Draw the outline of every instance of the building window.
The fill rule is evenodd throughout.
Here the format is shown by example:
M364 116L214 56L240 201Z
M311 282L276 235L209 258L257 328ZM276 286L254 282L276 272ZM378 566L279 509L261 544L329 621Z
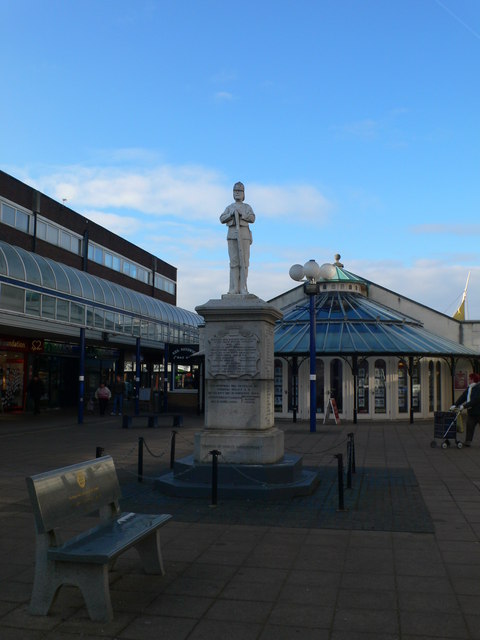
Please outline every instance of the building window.
M398 413L408 413L408 374L407 367L403 361L399 361L398 366Z
M412 407L415 412L421 412L421 376L420 365L418 362L413 365L412 376L412 384L413 388L412 399Z
M343 372L342 361L339 359L333 359L330 364L330 396L336 400L337 407L339 412L343 412Z
M358 412L362 414L369 414L369 363L366 359L360 361L358 365L357 384L357 392Z
M55 311L56 301L54 297L46 295L42 295L42 317L54 319L55 317Z
M2 204L2 221L6 224L10 226L15 226L15 209L12 207L8 205L4 204Z
M280 414L283 410L283 362L279 359L275 359L274 364L274 411Z
M30 224L31 214L17 208L9 204L2 202L0 207L1 219L3 223L16 228L25 233L29 233L30 229Z
M316 358L316 411L324 414L324 360Z
M433 361L429 361L428 368L428 384L429 406L429 412L433 414L434 408L435 381L434 366Z
M41 312L41 294L34 292L30 291L26 291L26 304L25 313L36 316L40 316Z
M436 410L441 412L442 406L442 384L441 367L441 363L437 362L435 367L436 377Z
M375 414L382 414L386 413L386 364L383 359L375 360Z
M25 301L25 290L5 284L1 284L0 293L0 307L7 310L24 313Z
M61 299L57 299L57 310L56 314L57 320L68 322L69 320L69 302Z
M85 325L85 306L82 304L71 302L70 313L70 322L81 325Z

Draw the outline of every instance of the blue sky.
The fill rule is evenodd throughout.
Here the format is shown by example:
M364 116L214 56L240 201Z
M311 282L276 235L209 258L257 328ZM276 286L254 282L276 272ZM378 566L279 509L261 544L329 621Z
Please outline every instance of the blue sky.
M471 0L245 0L241 3L217 0L0 0L0 76L3 84L0 105L0 168L147 249L178 268L178 304L190 310L228 290L228 260L225 229L218 217L232 200L232 185L239 179L246 185L246 200L256 212L249 279L249 291L266 300L296 285L288 276L289 266L315 258L319 264L330 262L338 251L347 269L447 314L455 312L470 270L467 318L480 320L480 125L480 1Z

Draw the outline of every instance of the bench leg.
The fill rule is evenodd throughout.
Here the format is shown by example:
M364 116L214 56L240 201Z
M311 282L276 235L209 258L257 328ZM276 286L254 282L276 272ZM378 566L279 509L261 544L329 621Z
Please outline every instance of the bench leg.
M165 574L161 550L160 539L160 532L158 528L156 531L135 545L135 547L140 557L144 569L146 573L163 575Z
M49 543L48 534L37 535L36 548L35 571L31 600L28 611L33 615L48 615L57 593L62 584L62 580L57 574L54 561L49 561L46 554L48 549Z
M106 622L113 620L113 613L110 596L109 583L108 565L86 564L76 564L65 562L56 562L47 558L40 543L36 560L33 587L29 610L32 615L48 615L60 587L65 584L76 586L80 589L84 598L89 615L92 620Z
M75 567L76 580L75 584L79 587L83 595L90 618L94 621L108 622L113 620L113 612L110 595L108 565L83 564Z
M53 604L58 591L62 583L55 575L53 563L43 563L43 567L36 563L33 587L30 603L28 610L32 615L47 616Z

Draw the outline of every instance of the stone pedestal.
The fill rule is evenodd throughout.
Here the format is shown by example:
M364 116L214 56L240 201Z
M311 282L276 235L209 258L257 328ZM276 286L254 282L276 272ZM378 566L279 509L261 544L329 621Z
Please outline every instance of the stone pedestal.
M208 497L212 491L212 451L218 451L218 491L222 498L246 498L277 499L310 494L318 484L318 471L303 469L301 456L284 454L284 432L274 426L274 323L283 316L277 309L253 295L226 294L219 300L211 300L195 310L206 319L200 348L205 354L205 429L195 434L194 454L175 461L173 471L158 478L155 486L168 495L187 497Z
M195 310L205 318L204 339L205 363L205 429L195 436L194 459L195 463L204 463L212 459L209 452L215 449L221 451L223 462L250 464L271 464L280 461L284 454L283 432L274 427L274 324L282 315L280 311L252 294L240 295L226 295L219 300L211 300Z

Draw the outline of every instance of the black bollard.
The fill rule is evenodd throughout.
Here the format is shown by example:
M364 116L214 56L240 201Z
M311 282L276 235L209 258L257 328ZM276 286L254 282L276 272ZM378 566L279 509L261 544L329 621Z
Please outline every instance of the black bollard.
M344 493L343 470L343 454L337 454L334 456L338 461L338 511L344 511Z
M352 473L356 473L355 454L355 448L354 433L352 432L348 434L347 435L351 444L352 467Z
M216 506L217 504L218 475L218 456L221 455L221 452L217 450L213 450L209 452L212 456L212 480L211 495L212 497L211 502L211 506Z
M351 489L352 487L352 443L350 439L347 443L347 461L348 459L347 466L347 489Z
M174 469L175 455L175 446L176 436L177 432L174 430L172 430L171 442L170 461L170 469Z
M96 450L96 458L99 458L103 456L105 452L105 449L102 447L98 447L97 445Z
M139 437L138 442L139 446L138 451L138 482L143 482L143 455L144 439L143 437Z

